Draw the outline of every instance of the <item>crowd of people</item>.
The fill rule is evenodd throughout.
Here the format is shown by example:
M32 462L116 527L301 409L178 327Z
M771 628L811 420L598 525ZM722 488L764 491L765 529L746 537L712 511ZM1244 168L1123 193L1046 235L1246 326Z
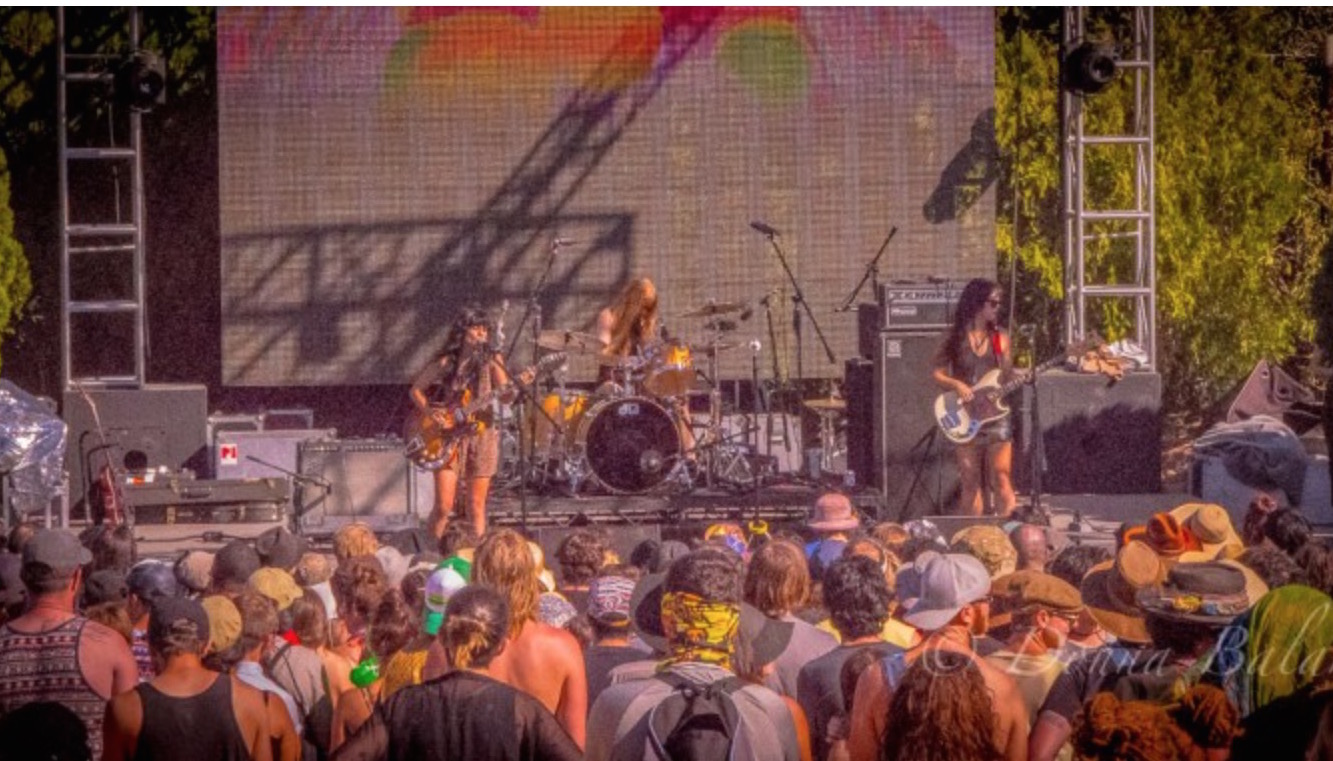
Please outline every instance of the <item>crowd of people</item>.
M451 521L440 538L423 529L381 537L359 522L339 530L327 555L281 528L210 551L143 559L125 527L71 531L15 526L0 564L0 759L668 759L711 758L870 761L874 759L1320 759L1333 757L1333 554L1299 512L1258 499L1238 531L1219 505L1187 504L1118 531L1113 546L1071 543L1041 525L976 523L947 537L929 520L869 525L843 494L820 496L806 525L763 530L720 522L685 540L646 540L621 557L601 528L575 528L552 554L511 528L492 528L479 537L470 521Z

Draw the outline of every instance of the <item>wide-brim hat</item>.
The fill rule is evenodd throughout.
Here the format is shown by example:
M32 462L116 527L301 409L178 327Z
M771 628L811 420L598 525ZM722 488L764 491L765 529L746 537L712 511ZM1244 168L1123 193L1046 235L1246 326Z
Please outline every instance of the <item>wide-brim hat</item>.
M861 523L849 498L845 495L837 493L827 493L818 498L815 504L813 512L807 526L812 530L819 532L851 531L859 528Z
M1208 503L1185 503L1168 512L1199 541L1202 553L1216 557L1228 557L1232 554L1227 548L1243 548L1243 541L1235 530L1229 514L1221 505Z
M741 603L738 636L745 639L751 666L757 668L773 662L786 650L795 628L795 623L772 619L747 603ZM631 623L638 637L656 652L665 653L669 647L669 641L663 626L661 616L661 604L665 588L666 572L644 576L638 583L630 600Z
M1080 586L1080 595L1086 608L1101 627L1119 639L1138 644L1146 644L1152 641L1147 631L1145 617L1136 600L1138 591L1161 582L1165 575L1165 569L1161 559L1153 549L1142 542L1132 541L1122 547L1113 559L1093 566L1084 577Z
M1181 563L1173 566L1162 583L1141 589L1136 594L1136 601L1148 616L1179 622L1217 627L1224 627L1251 608L1256 600L1251 599L1244 572L1235 563L1217 562Z

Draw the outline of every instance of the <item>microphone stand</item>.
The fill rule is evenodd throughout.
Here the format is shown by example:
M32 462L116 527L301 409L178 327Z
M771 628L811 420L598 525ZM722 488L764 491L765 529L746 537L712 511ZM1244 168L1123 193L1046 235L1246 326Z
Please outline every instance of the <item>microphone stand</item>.
M246 455L246 459L286 475L302 488L300 507L294 510L294 529L297 534L302 534L301 521L305 514L317 507L331 495L333 488L331 483L324 479L300 474L252 455ZM304 487L308 484L321 488L324 493L308 505L304 502Z
M540 326L540 306L538 301L548 281L557 253L561 246L561 241L557 237L551 244L547 261L545 268L529 296L523 313L513 332L513 337L507 350L504 354L506 358L512 356L529 317L535 313Z
M836 364L836 359L820 327L814 314L805 298L797 280L794 275L780 246L776 240L776 235L764 233L779 260L785 273L793 288L794 294L792 298L794 303L793 324L796 336L798 377L803 377L802 338L801 321L800 314L803 309L823 347L829 364Z
M861 290L869 279L872 283L872 291L878 299L879 283L879 262L886 251L890 242L896 234L898 228L894 225L876 254L869 263L862 277L846 300L835 312L846 312L851 310Z

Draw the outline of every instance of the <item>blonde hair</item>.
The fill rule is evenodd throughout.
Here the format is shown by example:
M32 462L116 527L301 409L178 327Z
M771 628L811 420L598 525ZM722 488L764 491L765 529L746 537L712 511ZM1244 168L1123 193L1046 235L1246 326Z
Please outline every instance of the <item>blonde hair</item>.
M533 556L525 539L513 529L499 529L487 535L477 549L473 569L474 581L491 586L505 596L510 611L509 636L516 636L526 622L536 618L540 588Z
M445 617L439 636L453 668L486 667L502 648L509 622L508 610L504 597L494 589L484 586L470 585L453 594L446 608Z
M640 278L630 281L610 308L615 320L607 353L614 355L627 355L632 347L654 336L657 327L658 303L657 291L652 281L647 278Z
M344 526L337 531L334 537L334 555L340 563L350 558L368 555L374 555L379 548L379 542L373 531L366 523L354 522Z

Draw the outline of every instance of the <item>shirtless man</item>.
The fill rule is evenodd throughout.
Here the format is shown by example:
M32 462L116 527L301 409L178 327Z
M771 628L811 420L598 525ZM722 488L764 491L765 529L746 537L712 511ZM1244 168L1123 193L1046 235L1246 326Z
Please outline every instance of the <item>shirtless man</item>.
M540 591L535 564L526 542L516 531L501 528L487 536L477 549L473 573L475 582L489 585L505 594L509 603L511 620L508 644L489 666L491 676L533 696L552 712L580 749L585 747L587 707L587 684L584 658L577 640L567 631L536 621L537 604Z
M985 567L976 559L966 555L925 553L917 561L921 590L919 601L903 616L906 622L928 633L922 643L904 653L895 655L867 669L858 681L852 705L851 726L848 748L852 761L874 761L880 757L881 741L895 684L917 660L940 649L966 654L977 664L990 691L995 715L995 746L1006 761L1021 761L1027 757L1029 721L1023 699L1013 678L978 657L972 649L972 637L984 634L988 628L990 579Z
M148 641L157 669L156 678L116 697L106 707L104 761L127 761L134 758L169 758L206 750L209 758L228 760L249 758L255 761L268 761L273 758L269 734L269 713L262 693L231 676L205 669L201 660L209 644L209 621L201 602L179 598L159 600L150 618Z
M138 668L127 641L114 630L78 615L75 604L82 582L82 567L93 560L91 554L69 530L39 530L23 548L20 575L29 595L28 611L0 628L0 716L27 704L44 701L58 702L72 710L86 725L93 758L100 758L106 701L138 684Z

